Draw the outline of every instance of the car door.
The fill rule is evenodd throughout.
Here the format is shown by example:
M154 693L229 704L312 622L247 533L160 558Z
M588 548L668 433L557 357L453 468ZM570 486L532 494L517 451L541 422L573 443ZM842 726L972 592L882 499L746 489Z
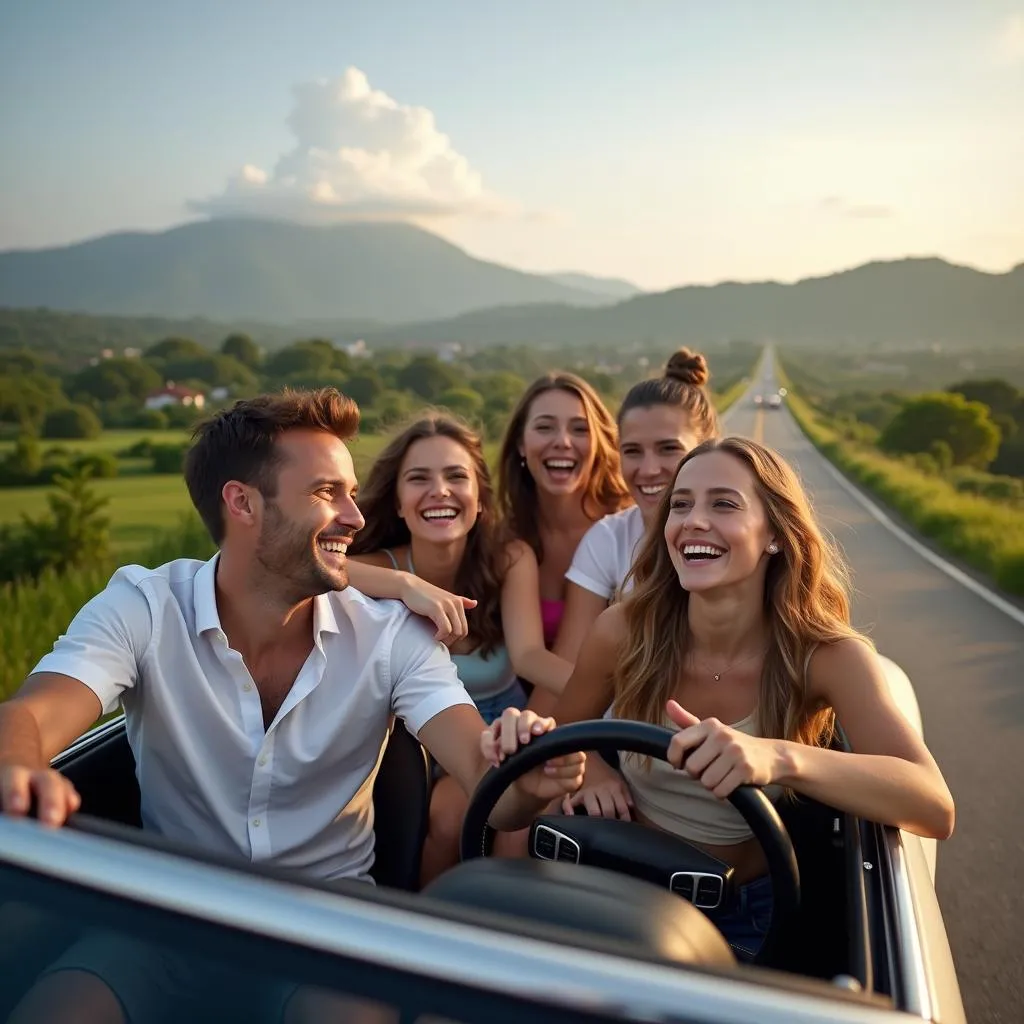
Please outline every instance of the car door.
M196 972L204 980L216 973L218 985L194 985L188 1005L161 1005L175 1020L253 1023L283 988L326 997L326 1010L308 1021L367 1020L331 1012L332 999L374 1008L373 1022L437 1024L438 1019L465 1024L576 1024L618 1021L652 1021L710 1024L756 1020L764 1024L822 1024L834 1021L898 1024L908 1018L842 989L801 979L762 979L754 969L729 973L693 970L631 955L627 950L581 948L549 929L517 928L517 920L451 907L405 893L381 892L363 881L313 887L269 873L182 855L138 831L103 824L97 832L44 828L34 822L0 816L0 1018L30 990L39 972L97 932L176 960L176 977ZM144 995L151 981L134 970L128 977ZM264 1000L253 1009L253 993Z
M225 1022L278 1019L276 994L303 993L304 1004L322 1011L310 1020L348 1020L353 1006L367 1013L352 1019L382 1024L443 1019L452 1022L601 1022L622 1019L621 1015L545 1004L524 978L496 993L452 978L450 971L423 972L424 960L436 959L440 935L431 945L414 936L389 928L388 907L367 908L362 937L340 894L333 908L330 895L179 856L154 848L72 829L55 830L0 816L0 1021L25 997L39 975L55 964L78 965L77 948L146 948L146 955L133 960L129 988L151 984L164 1000L168 972L176 976L169 997L177 1002L161 1006L176 1019ZM383 929L391 932L388 957L373 956ZM195 970L199 985L177 985L182 975ZM152 980L139 976L138 965L152 966ZM207 983L211 977L221 979L219 992ZM67 970L48 975L60 984ZM337 938L349 953L339 953ZM365 883L350 884L372 891Z

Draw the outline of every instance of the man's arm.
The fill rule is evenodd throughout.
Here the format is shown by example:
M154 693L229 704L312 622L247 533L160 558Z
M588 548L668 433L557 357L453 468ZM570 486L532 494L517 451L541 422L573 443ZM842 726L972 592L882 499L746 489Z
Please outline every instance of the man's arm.
M51 759L93 724L102 713L115 710L124 691L137 683L140 662L152 638L152 617L146 598L133 583L117 574L104 590L83 606L49 653L45 654L17 694L0 707L0 810L13 814L27 814L34 794L38 799L41 818L48 823L61 824L81 802L70 783L48 767Z
M444 769L458 781L470 798L490 766L484 758L480 739L487 728L476 708L468 705L457 705L438 713L419 730L420 739ZM510 831L527 827L548 804L578 790L583 782L585 756L581 752L552 760L524 775L505 791L491 815L490 824L499 831ZM554 727L553 719L538 718L533 712L508 709L502 719L502 730L514 729L520 747Z
M15 696L0 706L0 810L9 814L20 815L29 812L33 796L37 799L40 820L50 824L61 824L81 803L72 785L58 773L49 768L49 760L94 724L102 711L100 700L92 690L77 679L56 673L42 672L30 677Z

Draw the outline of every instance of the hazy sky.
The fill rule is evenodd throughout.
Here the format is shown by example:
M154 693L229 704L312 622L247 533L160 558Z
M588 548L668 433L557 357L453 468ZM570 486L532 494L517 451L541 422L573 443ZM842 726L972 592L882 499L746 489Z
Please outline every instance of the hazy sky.
M358 4L345 0L186 0L146 4L135 0L36 0L2 6L0 32L0 248L48 246L126 228L159 229L190 218L247 213L326 223L356 216L412 217L485 258L535 270L572 269L627 277L649 288L726 279L792 279L877 259L929 253L999 272L1024 260L1024 0L807 0L803 2L716 0L379 0Z

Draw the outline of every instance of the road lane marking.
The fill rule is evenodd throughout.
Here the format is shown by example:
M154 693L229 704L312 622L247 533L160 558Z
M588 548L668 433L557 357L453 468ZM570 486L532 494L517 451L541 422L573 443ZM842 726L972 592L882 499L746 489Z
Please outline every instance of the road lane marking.
M753 429L752 438L758 444L764 444L764 408L758 407L755 413L755 417Z

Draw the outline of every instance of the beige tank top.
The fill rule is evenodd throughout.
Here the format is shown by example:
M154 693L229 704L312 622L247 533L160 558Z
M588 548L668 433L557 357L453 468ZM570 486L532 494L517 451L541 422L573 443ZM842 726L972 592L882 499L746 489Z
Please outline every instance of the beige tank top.
M689 841L716 846L734 845L751 839L752 833L745 820L728 800L719 800L695 778L663 761L651 758L649 770L644 767L642 756L623 752L620 756L620 769L631 791L637 811L654 825ZM740 721L731 724L731 728L752 736L759 736L756 707L753 713ZM771 785L764 787L765 793L774 803L782 793L782 786ZM812 644L807 652L803 667L805 681L810 661L817 644ZM674 731L678 728L667 716L662 723Z
M662 760L650 759L649 770L644 767L642 755L621 753L620 768L632 794L637 812L654 825L689 841L716 846L736 845L751 838L752 833L745 820L729 801L717 798L696 779ZM758 736L756 710L750 716L731 724L732 728L752 736ZM767 796L775 802L782 787L769 786L764 788ZM662 723L673 730L679 728L667 718Z

